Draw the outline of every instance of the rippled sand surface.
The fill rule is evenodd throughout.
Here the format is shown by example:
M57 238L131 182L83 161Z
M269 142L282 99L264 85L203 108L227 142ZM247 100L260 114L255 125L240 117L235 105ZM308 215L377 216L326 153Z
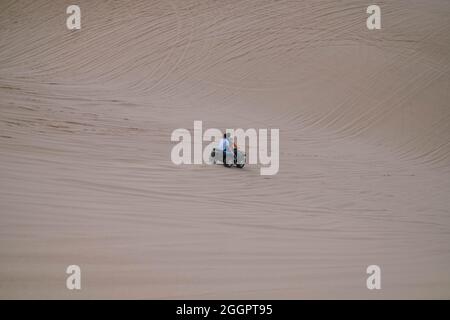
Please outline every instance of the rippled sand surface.
M366 30L366 4L355 1L202 1L194 0L146 1L79 1L82 13L82 30L70 33L65 25L67 2L43 0L3 0L0 4L0 298L12 298L450 298L450 19L450 1L382 1L382 31ZM273 176L260 176L258 166L247 166L242 170L211 166L174 166L170 159L170 133L177 128L193 129L193 120L202 120L205 128L280 128L280 172ZM74 263L82 268L82 291L67 291L65 268ZM374 264L382 268L382 290L369 292L366 287L366 266Z

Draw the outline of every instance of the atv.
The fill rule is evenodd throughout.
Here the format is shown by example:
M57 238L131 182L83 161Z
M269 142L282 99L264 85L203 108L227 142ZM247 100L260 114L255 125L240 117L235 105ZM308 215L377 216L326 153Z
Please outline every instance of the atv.
M231 167L234 165L238 168L243 168L245 164L246 160L246 153L239 150L237 150L236 155L232 152L227 152L226 155L225 167ZM216 164L217 163L223 164L223 151L215 148L214 147L210 155L210 163Z

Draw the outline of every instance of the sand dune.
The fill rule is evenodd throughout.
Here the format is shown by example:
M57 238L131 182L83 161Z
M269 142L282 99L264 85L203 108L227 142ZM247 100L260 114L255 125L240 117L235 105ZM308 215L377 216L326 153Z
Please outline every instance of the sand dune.
M197 1L78 1L82 11L82 30L70 33L65 25L67 3L44 0L2 0L0 10L0 298L450 298L450 236L450 85L450 3L444 0L381 1L383 29L369 32L365 25L367 3L359 1ZM260 176L258 166L247 166L242 170L227 170L219 166L175 166L170 159L170 133L177 128L192 128L194 119L211 128L280 128L280 172L273 176ZM76 293L65 288L65 268L71 264L81 265L84 289ZM382 266L382 291L367 291L365 268L373 263Z

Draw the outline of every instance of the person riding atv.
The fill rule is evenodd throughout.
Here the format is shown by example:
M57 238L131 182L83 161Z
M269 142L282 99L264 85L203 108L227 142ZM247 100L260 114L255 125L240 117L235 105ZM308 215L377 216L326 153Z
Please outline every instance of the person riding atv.
M226 133L220 141L217 148L213 149L210 156L210 162L215 164L219 161L221 161L225 167L230 167L235 164L239 168L243 168L245 164L246 160L246 154L238 149L237 143L233 143L233 145L231 148L230 138L230 134Z

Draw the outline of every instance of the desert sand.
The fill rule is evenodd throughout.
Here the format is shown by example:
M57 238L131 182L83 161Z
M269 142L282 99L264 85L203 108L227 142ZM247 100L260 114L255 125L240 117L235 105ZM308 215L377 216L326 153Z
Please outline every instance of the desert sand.
M368 1L268 1L264 0L226 1L173 0L161 1L77 1L82 13L82 30L69 31L66 27L68 1L33 0L1 0L0 5L0 298L66 299L93 298L252 298L287 299L344 298L450 298L450 2L446 0L378 1L382 9L382 30L369 31L366 27ZM274 176L260 176L257 164L240 170L207 165L177 166L172 163L170 133L177 128L191 128L195 119L210 128L280 128L280 171ZM69 291L66 287L66 266L78 264L82 271L82 290ZM373 264L381 266L382 290L366 289L366 267Z

